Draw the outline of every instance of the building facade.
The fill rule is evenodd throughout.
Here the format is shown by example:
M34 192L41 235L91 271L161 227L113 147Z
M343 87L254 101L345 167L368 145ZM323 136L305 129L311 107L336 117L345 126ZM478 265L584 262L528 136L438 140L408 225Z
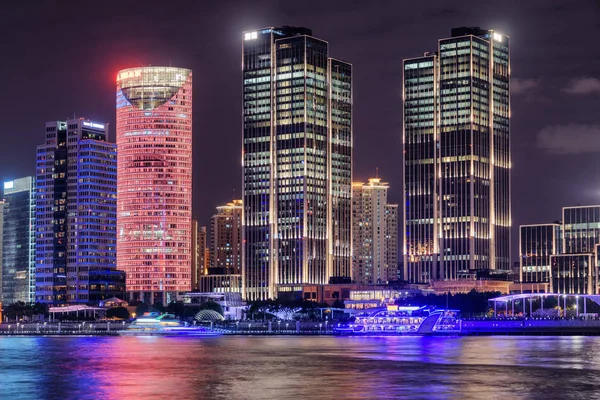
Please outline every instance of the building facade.
M36 245L36 301L54 304L79 304L96 303L106 298L123 295L122 274L116 271L116 201L117 157L115 144L109 142L108 124L99 123L80 118L46 123L46 143L37 147Z
M526 283L540 283L549 282L551 266L551 256L562 253L561 224L540 224L538 225L524 225L520 226L520 234L519 238L520 248L520 269L519 282Z
M434 280L452 280L469 279L482 270L510 270L510 234L511 218L510 195L510 137L509 132L510 110L509 83L510 77L509 38L495 31L476 28L458 28L452 30L451 37L439 40L437 53L427 53L422 57L404 60L403 83L404 125L403 141L405 186L404 191L404 278L412 283L428 283Z
M387 204L387 193L390 186L378 178L370 178L366 184L357 182L352 184L352 208L353 222L352 226L353 262L353 281L359 284L385 284L389 282L398 280L397 268L398 264L398 219L397 204Z
M4 182L4 197L2 229L2 277L1 302L7 305L20 301L26 303L35 302L35 221L36 197L35 178L31 176Z
M217 207L217 213L213 215L211 220L210 251L210 263L205 273L201 278L201 292L241 292L242 248L242 200L234 200L226 205Z
M161 303L166 304L176 299L176 293L191 290L192 284L192 73L189 69L170 67L142 67L122 70L117 77L117 98L116 113L118 157L118 208L117 221L118 235L117 266L127 274L127 290L130 300L139 300L148 304Z
M243 241L243 297L249 300L276 298L280 289L301 291L302 284L327 284L331 278L351 276L352 89L352 68L350 64L329 57L328 43L312 36L312 32L305 28L283 27L244 32L242 58L243 80Z
M212 217L211 232L211 252L209 273L220 273L241 275L242 237L242 200L233 200L232 202L222 206L217 207L217 213Z
M520 227L520 275L522 284L544 284L549 292L565 294L596 294L600 293L598 285L599 250L600 246L600 205L566 207L562 208L562 222L553 224L527 225Z
M199 226L198 221L193 219L192 224L192 291L201 291L200 286L200 277L207 274L207 270L209 263L209 248L207 244L207 230L205 226Z

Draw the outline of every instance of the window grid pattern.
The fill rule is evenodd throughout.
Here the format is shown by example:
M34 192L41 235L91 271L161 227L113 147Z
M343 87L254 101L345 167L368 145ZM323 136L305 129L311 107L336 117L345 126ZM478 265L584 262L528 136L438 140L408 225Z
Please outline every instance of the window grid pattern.
M192 268L192 221L191 216L192 194L192 72L187 69L171 67L144 67L121 70L117 78L117 145L119 149L118 167L117 264L127 274L127 290L131 298L141 300L149 304L156 302L167 303L175 298L177 292L191 290Z

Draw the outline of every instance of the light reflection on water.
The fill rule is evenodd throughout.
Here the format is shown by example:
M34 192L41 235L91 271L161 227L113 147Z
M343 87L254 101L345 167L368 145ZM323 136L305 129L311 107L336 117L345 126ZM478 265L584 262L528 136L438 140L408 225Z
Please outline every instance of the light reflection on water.
M516 398L563 399L589 399L600 394L600 337L456 337L440 338L416 337L254 337L185 338L126 337L0 337L0 399L167 399L183 399L356 398L395 398L404 397L428 399L461 398L511 399Z

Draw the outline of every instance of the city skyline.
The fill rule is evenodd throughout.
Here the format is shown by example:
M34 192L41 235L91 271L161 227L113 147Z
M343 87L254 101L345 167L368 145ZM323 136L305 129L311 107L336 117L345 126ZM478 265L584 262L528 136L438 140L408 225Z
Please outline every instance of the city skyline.
M19 144L33 140L40 124L59 115L85 115L94 120L114 122L112 90L116 73L121 68L149 63L168 65L168 61L196 70L205 70L217 78L199 82L196 92L196 135L216 130L211 114L219 115L222 134L196 140L194 151L195 192L202 187L215 194L215 199L194 195L194 214L203 226L208 224L213 207L229 199L233 190L240 191L239 150L225 148L228 142L237 141L241 108L239 78L240 32L253 26L270 25L274 22L310 26L317 36L329 38L340 58L351 59L356 71L354 178L365 180L378 165L392 186L389 200L400 203L402 178L399 172L401 139L400 114L401 60L431 48L431 41L445 36L450 28L457 26L492 26L520 42L511 49L513 83L512 104L513 156L513 228L522 224L558 219L554 210L565 205L597 203L597 190L581 179L571 179L578 170L595 168L593 157L578 157L580 153L598 150L589 132L598 124L592 111L597 105L597 85L592 77L599 66L588 52L591 42L570 30L563 17L579 18L582 29L598 31L591 21L593 13L587 4L535 2L518 6L493 4L480 11L466 3L450 8L443 4L400 6L383 2L377 9L362 4L347 11L325 4L322 12L332 18L326 22L291 6L282 10L271 10L261 15L268 3L259 3L250 10L244 6L222 12L228 16L225 33L209 41L193 42L185 37L204 39L224 17L219 17L205 27L182 25L182 32L165 39L154 33L139 34L137 19L110 31L98 29L110 15L90 6L83 8L96 14L92 29L77 35L55 32L39 40L43 43L57 36L76 47L83 43L98 43L93 56L81 56L75 84L57 91L53 86L64 80L64 69L45 65L47 79L36 81L36 96L27 100L39 117L16 118L7 122L6 129L14 134L3 135L0 143L9 150L0 161L0 179L7 180L33 173L34 151ZM28 70L27 56L10 49L33 44L27 34L20 35L23 18L38 18L42 15L71 15L77 7L70 10L60 6L50 9L31 10L27 6L7 10L11 40L3 44L16 57L1 67L5 76L24 76ZM395 25L386 16L402 10L410 11L414 20L403 18ZM568 126L584 145L562 141L562 133ZM220 175L208 173L208 165L222 159ZM569 57L571 68L549 61L562 56ZM336 20L351 19L342 30L331 29ZM7 88L18 99L32 90L12 90L10 81ZM513 230L512 259L517 259L517 236ZM124 16L135 12L127 3L118 7ZM535 207L527 200L539 196L548 199ZM207 54L211 54L219 68L211 71ZM19 111L8 103L4 108L19 117ZM53 46L41 46L37 55L41 56ZM424 18L432 24L415 25L418 18ZM546 185L544 177L553 177L555 185ZM127 33L136 31L135 41L127 38ZM40 24L53 24L50 19L42 18ZM43 101L52 92L53 102ZM158 18L148 10L146 18ZM25 81L20 83L28 88L32 83ZM557 185L565 189L556 192Z

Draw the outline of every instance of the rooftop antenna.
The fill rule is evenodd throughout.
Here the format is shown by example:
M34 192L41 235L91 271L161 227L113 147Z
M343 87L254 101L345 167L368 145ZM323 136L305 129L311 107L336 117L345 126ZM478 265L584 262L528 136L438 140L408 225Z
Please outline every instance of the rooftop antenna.
M378 167L376 167L376 179L378 179Z

